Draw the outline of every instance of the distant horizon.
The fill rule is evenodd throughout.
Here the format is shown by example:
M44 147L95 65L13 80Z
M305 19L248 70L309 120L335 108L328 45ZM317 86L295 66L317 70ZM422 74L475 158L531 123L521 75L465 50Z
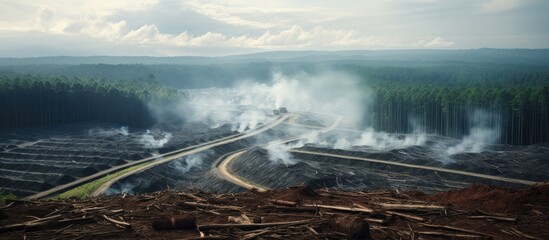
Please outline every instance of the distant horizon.
M360 49L338 50L284 50L260 51L245 53L240 53L224 55L175 55L171 56L157 55L55 55L33 56L25 56L21 57L17 56L4 56L0 55L0 58L12 58L16 59L35 58L43 58L66 57L140 57L163 58L193 57L204 58L218 58L250 55L274 53L303 53L310 52L321 53L326 52L326 53L349 52L377 52L406 51L438 51L442 52L446 51L451 52L463 51L486 50L533 50L531 51L540 50L549 50L549 47L545 48L502 48L483 47L479 48L448 49L425 49L421 48L399 49Z

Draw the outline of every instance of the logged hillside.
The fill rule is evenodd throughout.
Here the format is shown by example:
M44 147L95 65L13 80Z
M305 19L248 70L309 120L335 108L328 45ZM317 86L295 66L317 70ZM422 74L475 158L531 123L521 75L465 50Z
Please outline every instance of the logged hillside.
M142 127L152 124L154 120L147 108L147 101L169 101L181 97L181 92L167 88L151 80L115 81L98 80L91 78L43 77L23 75L13 77L0 76L0 110L3 116L0 120L0 129L9 129L88 121L103 121L138 127Z

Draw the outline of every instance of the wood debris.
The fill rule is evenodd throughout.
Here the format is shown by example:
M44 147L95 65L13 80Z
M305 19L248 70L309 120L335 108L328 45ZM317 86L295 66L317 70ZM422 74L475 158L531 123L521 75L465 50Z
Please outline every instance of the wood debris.
M403 192L378 191L368 192L346 192L338 190L322 189L316 191L297 187L264 192L252 191L236 194L215 194L169 190L137 196L125 194L110 197L79 200L10 201L0 208L0 233L4 239L111 239L115 238L178 239L333 239L497 239L549 239L548 224L549 209L542 203L525 206L521 209L510 209L514 214L483 209L461 208L435 201L430 201L429 197Z

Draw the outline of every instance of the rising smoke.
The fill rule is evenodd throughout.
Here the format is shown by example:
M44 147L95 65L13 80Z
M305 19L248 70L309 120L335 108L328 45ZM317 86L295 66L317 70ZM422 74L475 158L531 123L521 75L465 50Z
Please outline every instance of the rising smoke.
M495 143L499 141L500 135L500 126L498 121L499 117L482 110L476 109L470 117L470 130L468 135L464 136L460 143L454 146L448 148L446 152L448 155L452 155L465 152L478 153L482 151L487 145Z
M413 132L410 134L393 134L382 132L377 132L372 128L370 127L363 131L361 131L359 137L357 134L358 131L348 132L338 131L323 135L317 134L315 138L308 138L307 143L336 149L349 150L358 147L368 147L374 150L383 150L400 149L412 146L417 146L424 145L427 140L427 135L422 127L413 119L409 120Z
M199 167L201 164L202 166L203 158L206 153L202 153L200 154L194 154L172 162L171 167L180 173L186 173L190 171L193 167Z
M88 131L88 135L95 135L107 137L111 136L120 135L124 136L128 136L129 133L128 128L127 126L123 126L119 128L112 128L108 129L98 128L89 129Z
M167 132L159 131L152 131L148 130L140 137L139 142L144 145L145 148L149 148L154 149L163 147L163 146L171 140L172 136L172 134Z
M358 123L366 107L360 102L370 92L360 91L355 78L343 73L335 73L331 72L318 75L313 75L302 73L289 76L278 73L274 74L269 84L246 81L239 82L232 88L215 88L192 90L185 90L186 98L181 100L179 104L167 106L151 103L149 107L158 122L178 122L169 119L176 117L182 118L182 122L197 122L205 124L212 128L218 128L224 126L230 126L231 130L240 132L256 128L260 125L272 119L272 110L283 106L293 111L304 111L343 115L347 117L348 122Z

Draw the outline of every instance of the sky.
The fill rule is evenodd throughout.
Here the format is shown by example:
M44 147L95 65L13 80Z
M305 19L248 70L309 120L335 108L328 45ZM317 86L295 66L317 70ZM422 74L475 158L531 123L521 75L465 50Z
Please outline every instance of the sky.
M275 1L235 0L218 1L208 0L77 0L0 0L0 57L73 56L112 55L137 56L218 56L269 51L321 50L325 51L348 50L415 49L529 48L549 48L549 0L314 0L279 0Z

